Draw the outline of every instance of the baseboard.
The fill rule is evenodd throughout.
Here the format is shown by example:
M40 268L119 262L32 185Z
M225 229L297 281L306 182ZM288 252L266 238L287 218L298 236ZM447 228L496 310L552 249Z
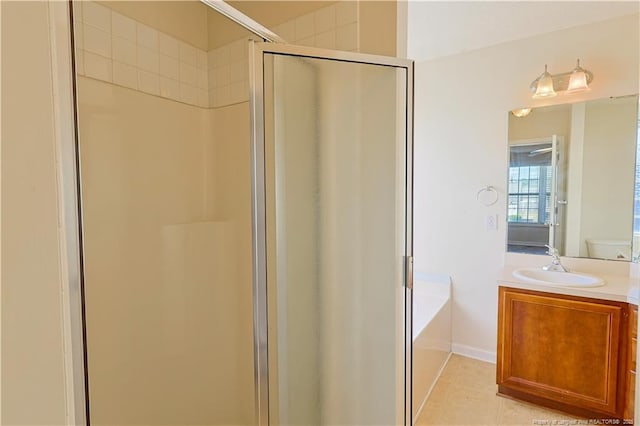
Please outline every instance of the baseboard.
M497 356L495 352L488 351L460 344L452 343L451 348L452 352L463 356L491 363L496 364Z
M420 406L416 413L415 417L413 419L413 424L415 425L422 412L425 405L429 397L436 385L438 381L449 361L453 352L449 352L449 353L445 361L439 370L436 376Z

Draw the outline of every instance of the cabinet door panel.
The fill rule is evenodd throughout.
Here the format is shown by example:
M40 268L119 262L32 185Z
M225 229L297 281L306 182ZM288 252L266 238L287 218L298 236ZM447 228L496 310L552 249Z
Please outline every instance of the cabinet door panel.
M631 420L634 418L635 406L635 390L636 378L637 338L638 306L629 305L629 331L628 354L627 364L628 366L624 417L627 420Z
M517 290L500 287L500 300L498 364L498 384L503 388L508 388L552 401L602 413L618 415L617 407L619 351L623 313L623 306L619 304L606 304L586 299L575 300L555 295Z
M634 417L635 389L635 385L636 375L634 371L629 371L627 379L627 388L624 418L631 421Z

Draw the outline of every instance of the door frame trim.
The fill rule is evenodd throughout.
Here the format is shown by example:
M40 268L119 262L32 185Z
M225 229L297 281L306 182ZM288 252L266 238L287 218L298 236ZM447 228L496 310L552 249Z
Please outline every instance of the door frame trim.
M89 423L88 377L86 371L86 343L84 301L84 285L81 200L77 135L77 111L74 44L72 27L73 11L71 0L59 2L48 2L50 47L51 53L51 71L53 95L57 191L58 205L58 225L60 264L60 308L63 331L65 412L67 425L85 425Z
M406 70L405 119L406 148L405 205L405 257L413 257L413 209L413 107L414 61L406 59L282 44L252 42L249 49L250 89L250 108L252 128L251 139L252 197L252 227L254 310L254 359L256 423L261 426L269 425L269 387L267 277L266 204L264 106L264 55L268 53L319 59L402 68ZM405 268L402 283L405 293L405 340L404 417L404 424L408 426L412 425L412 289L405 287L408 274L412 272Z

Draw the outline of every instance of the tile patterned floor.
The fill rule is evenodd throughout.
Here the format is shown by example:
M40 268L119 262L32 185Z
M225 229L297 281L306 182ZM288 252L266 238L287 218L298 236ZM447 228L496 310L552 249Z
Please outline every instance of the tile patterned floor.
M511 426L520 425L536 426L545 425L573 425L578 424L576 418L560 412L545 409L532 405L511 400L496 395L497 389L495 382L495 365L453 354L425 405L421 414L416 422L416 426L439 425L507 425Z

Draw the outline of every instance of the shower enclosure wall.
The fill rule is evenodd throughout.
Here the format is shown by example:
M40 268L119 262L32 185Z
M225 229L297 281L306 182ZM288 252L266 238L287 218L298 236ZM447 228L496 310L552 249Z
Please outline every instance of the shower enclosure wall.
M82 2L74 2L74 32L76 53L79 151L82 197L88 394L91 424L253 424L254 401L251 251L250 120L248 100L248 40L250 33L199 2Z
M262 50L260 38L198 1L168 2L73 1L73 34L75 53L78 153L81 205L87 413L90 424L336 424L398 423L410 421L410 295L404 261L411 256L410 179L411 62L337 53L309 50L307 55L265 52L264 70L256 68L250 104L250 52ZM282 17L270 10L267 25L290 42L355 52L363 41L359 2L301 2L282 8ZM265 192L261 230L255 227L261 210L252 203L252 193ZM264 137L262 164L250 144L261 131ZM266 319L269 331L269 364L261 364L266 357ZM258 252L270 273L251 260ZM251 181L263 167L262 188ZM255 243L260 232L266 232L262 247Z

